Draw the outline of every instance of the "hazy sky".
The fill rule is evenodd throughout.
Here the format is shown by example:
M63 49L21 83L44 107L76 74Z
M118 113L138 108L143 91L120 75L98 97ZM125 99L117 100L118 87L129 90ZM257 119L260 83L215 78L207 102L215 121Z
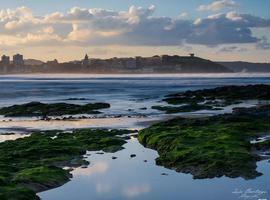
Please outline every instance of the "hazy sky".
M176 54L183 55L193 52L199 56L215 60L243 60L261 62L270 62L270 0L264 0L134 0L8 0L0 0L1 5L0 14L0 53L10 55L18 52L23 54L27 58L32 58L44 60L51 60L55 58L63 61L83 58L86 52L91 57L99 57L104 58L116 56L123 57L139 55L146 56L151 56L155 54Z

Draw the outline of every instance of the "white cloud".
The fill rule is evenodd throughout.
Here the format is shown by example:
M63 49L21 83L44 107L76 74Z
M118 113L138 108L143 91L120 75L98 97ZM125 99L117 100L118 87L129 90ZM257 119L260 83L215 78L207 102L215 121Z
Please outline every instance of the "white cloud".
M212 4L204 5L200 5L197 10L202 11L219 11L226 8L234 8L238 5L234 2L236 1L230 0L218 0L211 3Z
M184 17L188 14L184 13L175 18L167 17L158 17L154 15L155 9L153 5L146 8L131 6L128 10L119 12L111 10L93 8L91 9L75 7L70 9L67 13L56 12L41 16L33 16L32 11L25 7L18 8L13 10L0 10L0 44L6 46L14 46L18 45L25 46L37 45L41 46L56 45L62 45L85 46L93 45L97 46L108 45L167 46L178 46L184 43L189 44L200 44L209 46L213 46L222 44L245 43L262 43L262 38L253 34L252 29L255 28L270 27L270 19L267 19L247 14L241 14L234 12L223 13L211 15L205 18L199 18L193 21Z
M187 12L184 12L180 13L178 17L181 18L185 18L189 15L188 14Z
M83 28L79 28L78 24L74 24L72 25L73 29L68 35L67 39L71 41L77 41L82 42L86 41L90 38L91 34L90 30L88 29Z
M257 43L256 48L258 49L265 50L269 50L270 48L270 43L267 37L263 36L261 40Z
M234 21L238 21L242 20L242 17L238 14L237 13L232 11L233 12L229 12L226 14L226 18L231 20Z

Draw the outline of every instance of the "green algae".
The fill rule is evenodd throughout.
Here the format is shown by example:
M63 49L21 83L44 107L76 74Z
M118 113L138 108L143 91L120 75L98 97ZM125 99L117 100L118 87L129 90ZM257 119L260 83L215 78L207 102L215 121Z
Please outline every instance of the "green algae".
M192 112L202 110L214 110L218 109L208 105L202 105L195 103L193 103L191 104L179 106L152 106L152 109L161 110L159 111L164 111L168 114L183 112Z
M11 197L15 200L25 199L29 200L38 198L35 193L63 185L65 183L70 180L71 174L62 168L66 166L77 167L88 163L82 159L87 150L92 151L102 150L108 152L114 152L123 149L122 145L127 142L119 136L129 133L129 131L123 130L103 130L79 129L69 133L61 131L54 131L36 132L28 137L6 142L0 143L0 199L10 199L9 195L13 193L16 194Z
M202 102L206 100L212 101L215 100L225 100L225 103L228 105L240 100L270 100L270 85L259 84L257 85L235 86L228 86L218 87L211 89L205 89L201 90L189 91L168 95L166 99L163 99L166 101L170 104L180 104L190 102Z
M0 108L0 115L3 115L7 117L11 117L30 116L40 116L44 117L51 116L72 115L79 114L96 114L101 113L98 110L100 109L109 108L111 104L103 103L91 103L83 105L60 103L47 104L38 102L32 102L28 103L19 105L15 105L8 107Z
M211 178L225 176L234 178L239 177L246 179L252 179L260 175L256 170L256 162L261 159L255 152L258 145L251 144L250 140L259 136L261 132L266 131L270 129L270 106L262 106L260 107L238 110L231 114L227 114L209 117L199 118L194 119L178 118L169 121L156 124L139 132L139 141L145 146L157 150L160 156L155 160L157 164L173 169L180 172L192 174L194 178Z

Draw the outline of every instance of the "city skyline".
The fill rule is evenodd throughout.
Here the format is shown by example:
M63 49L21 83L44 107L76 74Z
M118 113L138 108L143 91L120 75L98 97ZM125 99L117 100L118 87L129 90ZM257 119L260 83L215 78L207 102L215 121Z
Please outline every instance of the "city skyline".
M0 38L0 54L12 55L20 52L26 58L32 58L44 61L57 59L61 62L80 59L86 52L90 57L99 58L147 56L168 54L171 55L186 55L192 52L202 57L217 61L234 61L238 60L256 62L270 62L270 16L269 12L270 2L265 0L259 1L252 0L248 1L238 0L205 0L201 1L195 0L190 1L184 0L180 2L173 0L169 3L158 0L148 1L134 0L123 1L119 0L109 1L104 0L98 1L94 0L90 2L81 0L77 1L70 0L54 2L52 7L52 0L47 0L40 2L22 0L22 1L15 0L8 2L0 1L2 6L0 12L0 27L1 31Z

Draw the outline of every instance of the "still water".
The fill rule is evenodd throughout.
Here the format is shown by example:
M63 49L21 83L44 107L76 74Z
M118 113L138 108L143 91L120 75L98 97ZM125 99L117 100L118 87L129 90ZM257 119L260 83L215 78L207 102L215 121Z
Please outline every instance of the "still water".
M270 163L263 161L259 163L258 171L263 172L264 175L254 180L247 181L241 178L233 179L223 177L221 178L198 180L194 180L191 175L180 173L155 165L155 159L158 155L155 151L145 148L138 143L137 139L132 139L124 146L125 149L114 154L108 153L101 155L94 152L88 152L91 154L87 160L91 162L88 169L79 168L73 171L74 178L68 183L61 187L38 194L43 200L58 200L62 199L69 200L107 199L116 200L126 199L163 200L167 199L172 200L176 199L191 200L228 200L239 199L240 194L234 194L238 191L246 192L249 188L253 191L270 192ZM259 200L257 199L269 198L269 194L263 194L258 196L260 198L246 198ZM130 158L130 154L136 154L136 158ZM111 156L115 156L118 158L113 160Z

